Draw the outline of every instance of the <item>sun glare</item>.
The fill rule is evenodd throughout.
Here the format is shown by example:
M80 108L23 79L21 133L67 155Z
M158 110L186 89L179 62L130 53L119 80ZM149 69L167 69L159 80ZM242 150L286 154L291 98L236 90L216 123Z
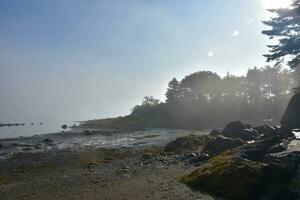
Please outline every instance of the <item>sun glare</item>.
M262 0L262 1L264 8L269 9L285 8L289 6L291 4L291 0Z

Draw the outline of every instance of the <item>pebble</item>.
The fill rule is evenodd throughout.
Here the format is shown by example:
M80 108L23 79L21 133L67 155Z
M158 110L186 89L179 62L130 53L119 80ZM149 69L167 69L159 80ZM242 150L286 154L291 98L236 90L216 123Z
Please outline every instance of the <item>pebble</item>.
M132 177L128 174L125 174L121 176L124 178L130 178Z
M142 154L141 158L145 160L150 159L152 158L152 154L150 153L146 153Z

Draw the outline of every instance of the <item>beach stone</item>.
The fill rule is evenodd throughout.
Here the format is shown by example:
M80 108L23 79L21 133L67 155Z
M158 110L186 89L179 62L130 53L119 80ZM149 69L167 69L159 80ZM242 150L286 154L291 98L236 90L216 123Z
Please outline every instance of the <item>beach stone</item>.
M284 139L279 143L281 144L277 144L272 146L268 149L268 153L276 153L281 152L287 150L288 146L290 142L289 140Z
M47 138L42 141L45 143L53 143L53 140L52 140L48 138Z
M215 137L222 134L221 131L219 131L215 129L213 129L209 134L209 136Z
M90 169L95 167L99 164L95 161L90 161L87 165L88 168Z
M256 127L254 128L258 133L258 139L264 139L275 136L278 136L283 139L295 139L295 136L292 131L285 127L272 127L267 125L263 125L263 126Z
M237 138L229 138L222 136L218 136L218 137L211 139L205 146L202 151L202 152L211 156L215 156L215 155L219 154L224 151L227 150L235 148L244 144L243 141Z
M65 124L64 124L60 127L63 129L67 129L69 127Z
M123 178L127 178L128 179L132 177L128 174L123 174L122 176Z
M89 130L85 130L84 129L83 134L88 135L92 135L93 133L93 132Z
M228 124L226 126L223 131L223 134L233 134L237 135L238 134L247 127L240 121L233 121Z
M243 140L248 141L254 140L257 138L257 134L255 131L255 130L250 129L249 126L244 125L242 122L238 121L232 121L234 122L230 122L224 129L222 133L223 136L230 138L239 138Z
M210 137L206 135L202 136L198 136L193 134L190 134L190 135L182 137L180 137L174 140L167 144L164 150L167 152L174 152L189 151L193 151L197 150L202 146L206 144L211 139Z
M259 134L259 139L263 139L274 136L276 134L275 132L275 128L267 125L263 125L263 126L254 127L254 128Z
M290 129L295 129L300 128L300 93L296 93L291 99L285 112L281 120L281 125Z
M142 159L145 160L151 159L153 157L151 153L143 153L141 156Z

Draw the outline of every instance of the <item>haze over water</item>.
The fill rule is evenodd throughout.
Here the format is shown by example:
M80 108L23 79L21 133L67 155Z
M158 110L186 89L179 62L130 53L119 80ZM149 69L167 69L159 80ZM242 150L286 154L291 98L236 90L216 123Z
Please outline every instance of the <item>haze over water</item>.
M201 70L210 70L224 75L228 72L235 74L244 74L249 67L265 65L265 60L261 55L267 52L268 39L259 32L265 28L261 22L266 16L266 8L272 5L267 1L256 0L250 1L229 0L221 2L217 0L203 1L194 0L184 4L180 1L75 1L63 0L58 2L30 0L26 1L0 1L0 111L0 123L27 123L25 127L0 127L0 138L22 136L59 131L62 124L76 121L117 116L129 114L132 107L140 103L144 95L151 95L164 101L167 83L174 77L181 78L190 73ZM29 125L33 121L35 125Z

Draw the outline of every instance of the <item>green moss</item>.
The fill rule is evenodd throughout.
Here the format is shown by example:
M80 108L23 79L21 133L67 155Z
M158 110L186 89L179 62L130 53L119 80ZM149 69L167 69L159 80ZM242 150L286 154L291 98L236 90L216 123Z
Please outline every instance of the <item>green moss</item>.
M181 178L181 181L192 187L201 191L219 196L227 197L233 199L239 199L241 200L249 198L249 194L252 190L254 185L256 185L257 180L264 166L264 164L253 161L237 156L231 152L227 152L209 160L207 163L203 164L200 168L193 172L191 174Z
M8 179L8 177L6 176L0 175L0 184L4 184L7 183Z

